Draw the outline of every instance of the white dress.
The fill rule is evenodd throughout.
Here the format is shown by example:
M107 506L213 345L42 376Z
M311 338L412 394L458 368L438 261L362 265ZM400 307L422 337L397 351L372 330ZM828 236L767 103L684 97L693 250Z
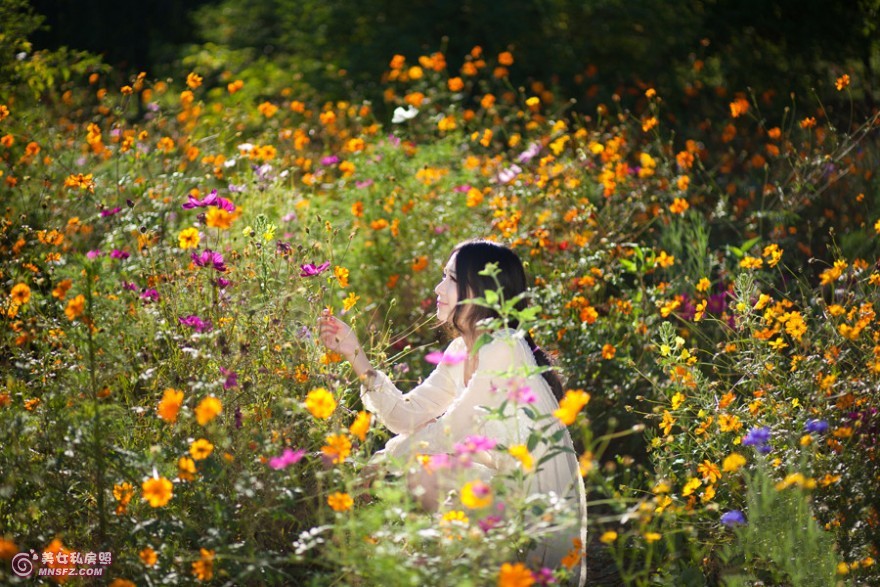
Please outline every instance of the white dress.
M504 419L488 418L489 410L497 410L507 398L509 383L519 370L536 367L534 356L522 334L510 329L493 334L493 340L479 349L477 369L465 385L463 364L440 364L423 382L408 393L402 393L384 373L378 372L364 385L362 396L365 407L377 416L378 420L396 434L379 454L379 460L390 458L407 462L416 455L453 454L455 444L472 435L486 436L507 447L525 443L536 423L521 411L515 414L511 402L507 406ZM552 492L564 500L567 508L577 508L579 524L547 540L528 554L528 561L555 569L572 547L572 539L576 538L586 546L586 501L583 483L569 433L558 420L553 419L554 424L546 434L546 438L563 429L558 445L570 450L558 453L526 477L529 492L547 494ZM540 414L552 414L559 405L546 381L540 373L532 373L520 381L531 389L537 400L528 407ZM518 465L514 458L498 450L474 454L473 460L482 477L508 472ZM461 355L467 351L463 339L457 337L447 348L446 355ZM576 567L574 584L584 585L586 577L585 557L581 557L580 568ZM532 453L536 464L549 447L549 442L541 442ZM537 426L546 426L549 420L544 419Z

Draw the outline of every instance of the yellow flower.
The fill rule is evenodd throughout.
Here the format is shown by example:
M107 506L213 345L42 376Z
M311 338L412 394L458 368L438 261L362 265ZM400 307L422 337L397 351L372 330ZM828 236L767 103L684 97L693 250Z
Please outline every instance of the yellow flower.
M508 450L509 454L518 460L521 464L523 469L527 472L532 470L534 466L534 459L530 453L526 445L521 444L512 446Z
M194 460L188 457L181 457L178 462L178 478L184 481L192 481L195 479L196 469Z
M487 507L492 504L493 498L491 488L482 481L476 480L465 484L461 491L461 501L464 506L470 509L479 509Z
M602 543L606 544L610 544L614 542L618 538L618 534L616 531L610 530L605 532L601 535L599 539Z
M337 406L337 402L329 391L322 387L319 387L309 392L306 398L305 405L309 412L316 418L321 419L328 419Z
M709 481L709 483L715 483L721 476L721 472L715 464L705 459L701 464L697 466L697 470L701 473L703 479Z
M197 248L200 242L199 230L194 227L189 227L182 230L179 234L178 239L180 248L183 249Z
M206 213L205 218L206 225L210 227L222 229L227 229L231 228L232 222L235 218L234 214L220 208L211 206Z
M173 423L176 422L180 408L182 404L184 395L183 391L179 391L168 387L164 392L162 400L159 403L157 410L161 418L167 422Z
M343 307L344 311L348 311L355 306L360 297L354 294L354 292L350 292L348 296L343 301Z
M661 539L661 534L654 532L647 532L643 535L647 543L652 543L657 541Z
M706 277L702 277L698 282L696 286L696 290L700 292L706 292L711 286L710 280Z
M656 262L660 267L667 268L673 265L675 261L675 257L668 255L665 251L661 251L657 257Z
M203 460L209 457L212 452L213 452L214 446L211 442L201 437L193 442L190 447L190 453L194 460Z
M207 424L217 417L222 412L222 404L220 400L213 396L208 396L203 398L195 409L195 412L198 423L203 426Z
M696 478L692 478L687 481L682 490L682 495L687 496L691 495L696 489L702 485L702 482Z
M173 486L171 481L163 477L152 477L142 483L143 499L146 501L154 508L161 507L167 504L171 499L173 495Z
M155 565L158 559L157 553L150 547L146 547L139 552L139 556L145 566L151 566Z
M82 315L85 310L85 298L81 293L69 301L65 310L65 315L72 321Z
M340 285L340 287L345 288L349 285L348 279L349 277L349 270L345 268L337 265L334 269L334 275L337 279Z
M499 571L497 583L497 587L531 587L535 581L531 571L522 563L518 562L514 564L508 563L504 563Z
M722 463L722 471L731 473L735 472L745 465L747 461L742 455L734 452L727 456Z
M451 510L445 513L444 513L441 519L441 523L459 522L465 525L469 524L469 519L467 515L463 511L459 510Z
M365 411L359 411L355 420L351 425L349 429L350 433L361 440L363 442L369 429L372 415Z
M12 289L10 295L12 303L18 305L24 305L30 300L31 292L29 286L24 283L17 283Z
M336 512L343 512L349 510L353 505L353 498L347 493L336 492L328 496L327 501L328 505Z
M841 91L850 85L850 77L848 74L844 74L838 78L835 83L835 86L838 91Z
M578 414L581 410L590 401L590 395L581 389L575 390L568 390L565 395L559 403L559 408L553 412L553 415L561 421L566 426L573 424Z
M351 452L351 441L347 436L339 434L337 435L328 435L326 438L326 445L322 447L322 453L329 458L333 464L342 464Z

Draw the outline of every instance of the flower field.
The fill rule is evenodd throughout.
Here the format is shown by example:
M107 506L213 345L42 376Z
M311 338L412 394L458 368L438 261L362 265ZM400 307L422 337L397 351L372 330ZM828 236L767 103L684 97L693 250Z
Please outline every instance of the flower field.
M108 584L521 585L561 583L586 555L589 585L870 585L880 583L880 518L876 498L880 480L880 328L875 305L880 286L877 115L830 117L817 99L716 87L696 63L684 91L706 116L698 124L680 122L649 83L579 109L542 82L519 88L508 82L516 52L488 55L477 46L467 55L390 55L381 106L365 100L329 101L295 81L270 93L246 75L205 66L166 80L141 74L121 83L101 64L84 60L45 84L4 85L0 97L0 368L0 581L32 585L8 564L18 552L38 552L42 568L66 568L86 550L113 554L102 580ZM553 354L569 391L556 417L571 427L588 493L590 534L559 569L527 568L516 553L545 528L525 498L464 478L457 506L426 515L402 482L364 483L359 471L391 435L364 411L350 366L316 342L316 320L325 307L354 325L375 364L406 389L428 373L446 341L432 325L435 284L454 244L476 236L508 243L526 261L539 311L530 325L536 341ZM858 91L859 79L834 73L839 101ZM534 445L507 448L527 476ZM51 578L77 586L76 576Z

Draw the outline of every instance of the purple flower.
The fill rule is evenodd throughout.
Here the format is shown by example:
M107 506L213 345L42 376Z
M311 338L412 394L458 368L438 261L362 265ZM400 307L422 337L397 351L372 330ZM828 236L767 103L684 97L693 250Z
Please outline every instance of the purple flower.
M374 181L374 180L370 179L366 179L368 180L358 181L355 182L355 186L359 189L363 189L373 185Z
M458 353L447 351L446 352L440 351L433 351L425 356L426 361L432 364L439 365L437 364L454 365L460 363L467 359L467 352L462 352Z
M160 296L157 290L151 288L142 292L140 295L141 298L148 302L154 302L159 300Z
M236 206L230 201L217 195L217 190L215 189L210 192L203 200L199 200L191 195L187 195L188 201L181 206L185 209L192 209L198 207L216 206L228 212L233 212L236 210Z
M116 207L112 209L105 209L101 211L100 216L103 217L107 217L112 216L120 212L121 211L121 207Z
M305 450L301 449L294 451L289 448L285 448L282 455L269 459L269 466L276 470L280 470L297 463L305 455Z
M231 281L222 277L218 277L215 281L216 285L220 288L223 289L229 286L231 282Z
M224 391L238 386L237 373L231 370L228 370L220 366L220 370L223 375L226 376L226 380L224 381L223 385Z
M212 329L212 325L210 321L204 321L196 315L192 315L179 318L179 323L185 326L189 326L199 333L209 331Z
M340 160L339 156L334 155L330 155L325 157L320 160L320 164L324 166L331 166L337 164Z
M193 252L191 255L192 260L197 266L204 267L210 266L214 269L220 272L225 272L227 269L224 263L223 255L219 253L206 248L206 250L199 254Z
M472 435L467 437L461 442L455 444L454 449L457 455L473 454L482 451L491 450L495 448L497 441L484 436Z
M234 414L234 424L236 429L241 429L243 425L243 417L240 406L236 406Z
M122 284L123 289L131 291L137 291L139 287L135 284L131 282L123 281Z
M297 221L298 217L296 213L294 212L289 212L282 217L282 221L285 222L293 222Z
M491 515L478 521L478 525L484 533L488 533L491 530L497 528L501 526L503 522L503 517L496 515Z
M549 585L557 583L554 576L552 570L546 567L543 567L538 571L531 573L536 585Z
M532 142L529 147L518 156L517 160L521 163L527 163L533 158L539 154L542 148L540 143Z
M721 523L727 526L732 527L736 525L741 525L747 523L744 514L739 510L733 510L729 511L722 515L720 519Z
M509 183L515 179L523 170L519 166L514 164L500 172L497 177L497 181L504 184Z
M117 249L113 249L110 254L111 258L119 259L123 260L129 258L130 254L128 252Z
M749 446L755 446L758 451L764 454L770 453L771 449L769 442L771 435L771 430L767 427L752 427L742 440L742 445Z
M229 184L228 189L230 193L240 193L245 191L246 190L246 186L245 185L241 185Z
M805 426L805 432L810 433L823 434L828 430L829 426L828 422L824 420L813 419L808 421Z
M92 260L97 258L103 255L102 251L98 250L90 250L92 251L88 251L86 255L88 259Z
M301 270L300 277L309 277L316 276L328 269L330 265L330 261L327 261L316 267L313 263L301 264Z
M467 193L471 188L472 187L468 184L463 184L465 185L458 186L454 188L454 191L458 193Z

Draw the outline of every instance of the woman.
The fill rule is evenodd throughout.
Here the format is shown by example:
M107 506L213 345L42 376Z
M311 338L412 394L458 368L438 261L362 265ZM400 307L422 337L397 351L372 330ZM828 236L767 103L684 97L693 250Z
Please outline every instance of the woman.
M534 548L527 557L530 564L556 568L572 547L573 537L586 544L586 500L569 432L550 415L557 409L562 390L558 377L549 369L539 372L538 366L549 366L548 357L515 322L488 332L484 321L499 317L492 308L460 302L497 290L506 301L526 292L526 277L520 258L508 248L489 241L469 241L457 246L449 257L441 282L434 288L437 295L437 319L458 334L446 350L436 369L418 386L404 395L384 373L374 371L351 327L326 313L319 319L320 339L328 348L343 355L363 382L362 396L365 407L395 434L378 457L391 463L413 462L416 455L451 455L464 440L475 435L489 438L506 447L525 443L533 429L542 428L544 438L532 452L535 464L552 448L554 455L525 477L529 493L554 493L564 500L563 506L579 513L580 527L563 529ZM418 466L409 470L409 485L419 488L420 502L427 510L434 510L455 486L450 476ZM485 481L514 470L519 464L508 454L499 450L482 450L477 445L470 457L469 473L478 475ZM586 573L583 557L575 570L578 584L583 585ZM494 263L499 271L495 278L480 274L489 263ZM544 418L536 422L517 407L526 406ZM491 340L472 352L481 334L491 334ZM507 401L503 419L488 417L496 411ZM516 309L524 310L528 302L523 296Z

